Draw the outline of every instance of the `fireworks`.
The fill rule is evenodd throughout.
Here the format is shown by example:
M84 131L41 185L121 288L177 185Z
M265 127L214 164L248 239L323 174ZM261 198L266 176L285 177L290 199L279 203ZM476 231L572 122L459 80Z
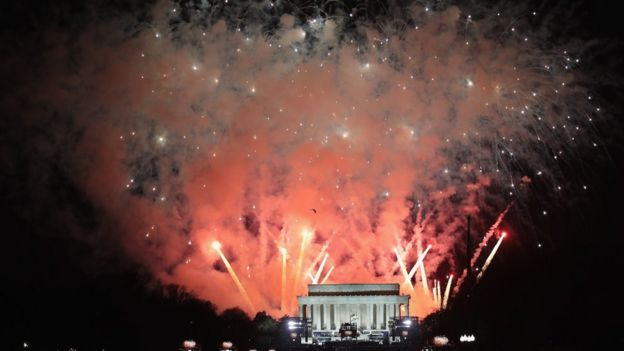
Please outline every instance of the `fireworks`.
M431 248L431 245L428 245L428 246L423 253L419 256L417 261L414 265L410 271L408 275L410 279L414 276L415 273L419 266L423 267L423 261L427 254ZM426 279L422 280L425 281L426 281Z
M450 297L451 288L453 277L453 275L449 275L446 287L442 301L442 309L446 309L448 305L449 295Z
M301 232L301 241L299 254L296 267L294 280L293 287L293 292L292 297L296 296L300 288L299 284L301 272L303 261L305 257L305 250L307 243L310 240L312 233L311 229L305 228Z
M402 272L405 279L405 283L413 293L414 289L413 285L411 281L411 278L406 269L405 264L401 255L398 248L395 247L394 250L397 260L400 266Z
M315 275L312 280L314 284L317 284L319 280L321 274L326 261L329 256L327 253L326 253Z
M78 188L117 225L119 246L165 283L178 284L224 309L241 303L230 283L231 278L251 311L254 306L273 314L294 313L294 300L310 279L313 283L336 282L404 282L412 294L418 269L425 297L411 304L411 314L426 315L449 301L451 277L442 296L439 278L456 275L464 268L454 255L462 249L466 215L474 217L476 230L486 233L470 264L475 266L481 250L504 220L512 202L517 210L524 196L535 184L561 195L576 184L562 181L559 163L574 157L576 147L599 145L592 122L604 112L581 84L575 52L542 45L539 31L531 34L525 16L443 5L425 9L417 3L401 5L396 18L381 18L374 22L345 7L346 17L319 9L293 14L284 5L242 1L232 4L189 4L188 13L166 11L167 5L153 7L135 23L110 23L110 40L101 45L99 29L87 30L68 51L77 61L71 69L52 60L48 87L28 89L33 99L72 117L81 139L70 144L73 150L60 150ZM213 246L231 275L221 271L215 255L203 250L216 238ZM464 276L458 276L454 292L461 287ZM138 28L131 36L120 28ZM61 126L49 133L67 133ZM219 243L228 248L228 262ZM489 256L480 276L492 261ZM406 263L417 261L408 272ZM434 282L430 293L428 278Z
M325 284L325 283L328 279L334 269L334 266L332 265L327 272L323 278L321 282L321 284Z
M507 233L503 232L492 250L490 254L487 258L481 270L477 276L477 282L481 279L483 275L491 263L494 257L506 234Z
M222 261L226 267L230 275L241 295L242 295L250 310L253 314L256 310L256 309L250 299L245 289L234 270L229 262L221 250L221 245L218 241L214 241L211 246L215 251L217 251Z
M281 312L284 313L286 309L286 293L287 265L286 267L287 259L287 251L284 247L279 247L282 259L281 260L282 262L281 279L280 308Z
M436 298L438 309L441 309L442 307L443 301L441 293L440 281L439 280L435 282L437 283L436 290L437 300Z

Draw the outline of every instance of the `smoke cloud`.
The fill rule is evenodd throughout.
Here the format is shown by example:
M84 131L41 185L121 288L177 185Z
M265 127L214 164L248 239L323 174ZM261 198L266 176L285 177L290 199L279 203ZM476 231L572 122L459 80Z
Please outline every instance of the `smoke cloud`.
M281 262L280 247L286 248L289 304L309 280L304 274L326 244L329 256L323 273L335 266L327 282L404 282L392 248L399 246L410 269L425 246L433 245L424 263L429 279L444 282L447 274L461 275L467 214L473 217L475 235L481 235L505 208L531 186L532 179L554 177L557 159L570 157L571 145L592 144L588 121L598 112L574 73L577 57L541 42L542 33L528 31L531 12L511 21L508 15L450 7L434 9L415 4L403 7L400 16L370 21L349 13L306 15L269 1L260 3L183 5L162 1L147 9L147 15L93 21L75 36L54 28L43 34L40 65L32 70L13 94L12 107L28 109L33 125L41 125L51 136L40 151L54 159L107 223L95 242L115 242L125 254L148 269L161 282L178 284L221 308L247 307L211 244L218 240L256 307L277 315L280 311ZM424 316L435 308L432 294L426 295L416 286L412 313ZM305 247L299 287L292 287L304 229L314 231Z

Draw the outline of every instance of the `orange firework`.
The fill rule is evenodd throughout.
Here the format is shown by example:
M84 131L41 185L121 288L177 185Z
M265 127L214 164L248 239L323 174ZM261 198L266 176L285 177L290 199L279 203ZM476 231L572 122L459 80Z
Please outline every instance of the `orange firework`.
M293 292L292 297L296 296L299 290L299 286L300 278L305 250L307 242L311 237L313 232L307 228L302 229L302 236L300 250L297 262L295 274L295 278L293 286Z
M324 284L327 280L334 269L334 266L332 265L325 275L323 279L320 283L320 284Z
M255 313L256 310L249 297L244 287L233 269L231 265L221 250L221 245L218 241L214 241L211 246L216 251L217 251L239 291L248 305L252 313Z
M411 278L408 273L406 269L405 264L397 247L395 247L394 250L395 253L402 272L405 278L405 282L413 293L414 289L413 285L411 281Z
M452 273L449 277L445 291L444 296L442 303L442 309L446 309L447 308L452 282L453 277Z
M480 280L492 261L498 249L502 242L502 241L506 235L506 232L503 232L501 236L494 247L492 251L486 260L480 272L477 277L477 282Z
M285 312L286 294L286 280L287 278L286 273L287 273L286 269L287 251L284 247L280 247L279 249L282 257L282 261L281 282L281 312L283 313Z

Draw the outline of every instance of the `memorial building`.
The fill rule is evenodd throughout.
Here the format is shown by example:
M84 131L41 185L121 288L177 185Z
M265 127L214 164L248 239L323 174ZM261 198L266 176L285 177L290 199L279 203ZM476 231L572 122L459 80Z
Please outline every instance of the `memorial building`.
M314 339L332 340L339 337L338 330L346 323L358 329L358 335L365 339L371 336L387 335L392 325L389 321L399 319L408 315L409 307L409 296L400 294L400 284L309 284L307 296L297 296L299 312L299 318L307 321Z

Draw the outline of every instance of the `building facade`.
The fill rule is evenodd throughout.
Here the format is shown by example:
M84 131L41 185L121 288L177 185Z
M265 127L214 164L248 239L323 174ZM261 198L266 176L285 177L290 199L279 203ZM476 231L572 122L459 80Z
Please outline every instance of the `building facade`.
M336 332L343 323L355 324L359 330L364 332L385 331L389 329L388 320L395 318L399 318L408 314L404 311L409 311L409 295L400 295L400 284L309 284L307 296L298 296L299 318L311 320L312 332Z

